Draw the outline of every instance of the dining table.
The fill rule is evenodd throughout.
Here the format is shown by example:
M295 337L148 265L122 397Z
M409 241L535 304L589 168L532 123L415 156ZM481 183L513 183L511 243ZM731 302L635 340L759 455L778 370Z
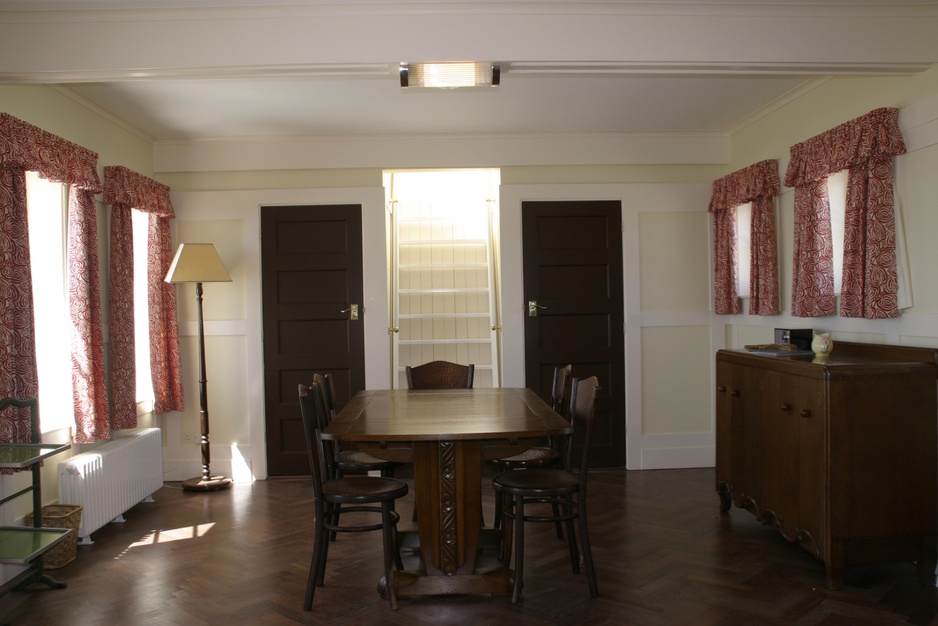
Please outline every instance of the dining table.
M405 389L365 390L354 395L322 433L323 439L350 443L381 459L413 463L417 531L399 531L400 543L413 545L421 557L419 570L393 570L386 586L394 607L398 598L429 595L472 594L512 595L513 572L497 554L501 531L483 526L482 503L482 470L486 461L516 454L551 437L572 434L573 427L532 390L525 388L480 388L474 389L412 390ZM496 558L487 560L482 555L486 546L495 548Z

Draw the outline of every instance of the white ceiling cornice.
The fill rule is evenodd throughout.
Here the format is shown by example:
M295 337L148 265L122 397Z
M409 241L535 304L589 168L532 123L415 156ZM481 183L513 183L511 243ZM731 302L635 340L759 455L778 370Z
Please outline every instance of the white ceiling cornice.
M826 16L855 17L921 17L938 15L938 2L927 0L896 2L889 0L829 0L825 2L764 0L666 0L644 1L623 0L591 1L511 0L479 2L460 0L397 1L365 0L324 1L304 0L259 3L255 0L195 0L172 7L166 0L0 0L0 21L46 22L103 21L230 19L255 19L267 17L393 15L562 15L707 16L816 17Z
M174 9L0 12L0 82L57 82L217 76L244 76L326 72L336 67L365 74L384 64L406 61L486 60L518 64L518 71L554 71L559 64L624 72L736 74L740 73L869 74L917 71L938 61L938 4L747 3L515 2L352 3L295 6Z

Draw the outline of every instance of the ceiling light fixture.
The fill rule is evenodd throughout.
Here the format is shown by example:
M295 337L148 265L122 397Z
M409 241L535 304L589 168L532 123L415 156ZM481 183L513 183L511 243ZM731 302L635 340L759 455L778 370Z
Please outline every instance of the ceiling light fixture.
M487 86L498 86L500 82L500 65L484 62L410 63L402 62L400 66L400 81L401 87L414 87L448 89Z

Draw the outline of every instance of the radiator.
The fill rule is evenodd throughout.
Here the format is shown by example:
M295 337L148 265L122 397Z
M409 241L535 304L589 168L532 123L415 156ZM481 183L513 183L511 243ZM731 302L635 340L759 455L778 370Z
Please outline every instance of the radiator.
M90 451L78 454L58 464L59 503L81 505L82 511L78 536L81 545L93 544L89 535L111 521L123 521L123 513L141 501L152 501L151 495L163 485L162 447L161 432L159 428L145 428L118 432L114 439Z

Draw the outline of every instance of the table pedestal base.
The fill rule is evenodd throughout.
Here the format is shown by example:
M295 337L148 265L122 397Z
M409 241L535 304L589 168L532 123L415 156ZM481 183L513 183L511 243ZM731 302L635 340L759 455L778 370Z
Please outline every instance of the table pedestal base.
M391 591L395 599L404 599L412 597L433 595L474 594L489 594L502 597L511 597L514 583L514 571L505 567L497 567L486 570L481 570L473 574L445 576L429 576L416 571L391 571Z
M493 529L482 529L481 496L481 442L476 440L458 441L417 441L414 446L414 467L419 547L414 546L413 533L401 532L399 538L401 545L416 547L420 553L422 570L392 571L387 591L392 607L396 607L397 599L426 595L489 594L500 596L511 596L515 573L495 558L486 558L487 564L478 563L483 551L498 554L500 533Z

